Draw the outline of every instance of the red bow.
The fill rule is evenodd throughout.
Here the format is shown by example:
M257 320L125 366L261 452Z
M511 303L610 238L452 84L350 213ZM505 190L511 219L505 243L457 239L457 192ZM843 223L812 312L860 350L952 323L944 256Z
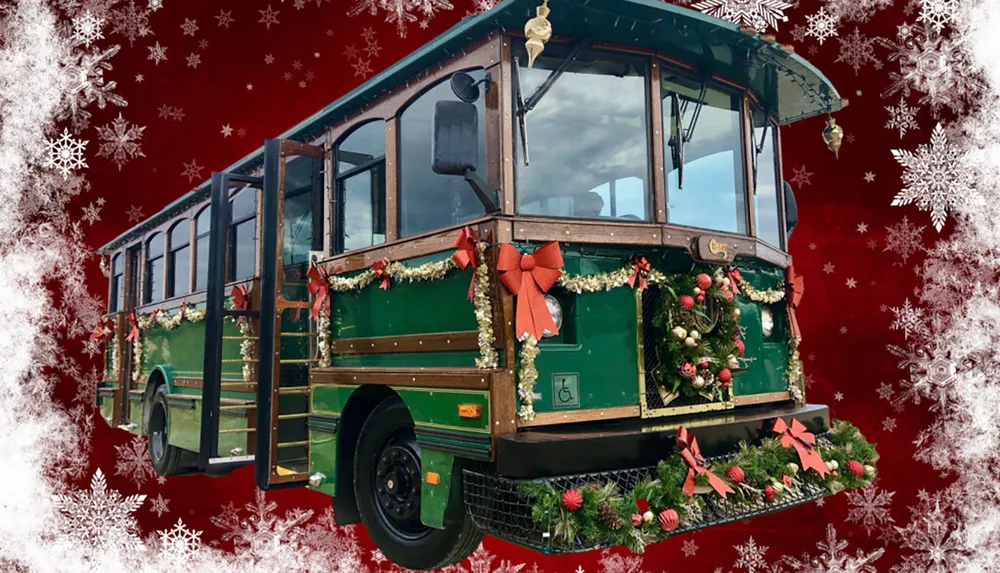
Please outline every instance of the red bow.
M387 290L390 285L390 277L386 270L388 263L387 258L374 262L371 267L374 272L376 279L381 279L380 289Z
M316 297L310 311L309 318L314 319L318 317L321 309L326 310L326 300L329 288L329 284L326 271L314 262L311 265L307 275L307 288L311 296Z
M636 279L638 279L639 285L639 289L643 290L647 288L647 284L645 278L645 274L651 270L651 265L645 256L634 256L632 259L632 264L634 271L633 275L628 280L630 287L635 288Z
M680 448L680 455L687 464L689 469L682 489L689 497L694 495L695 489L695 474L707 474L710 486L725 500L727 494L734 491L728 484L704 466L705 461L701 455L695 436L687 431L685 427L680 427L675 441Z
M233 301L234 309L241 311L246 311L249 307L250 303L246 287L242 285L238 285L233 287L231 294Z
M106 341L112 338L114 331L114 323L110 317L105 316L99 320L92 334L92 339L96 341Z
M473 272L468 292L468 300L472 301L474 297L475 281L475 269L479 267L478 252L478 242L475 231L466 225L460 232L453 245L459 250L452 255L453 262L463 271L471 265Z
M798 339L802 339L797 321L795 312L800 302L804 292L804 281L802 276L795 275L793 266L789 265L786 269L786 281L785 285L788 308L789 323L792 337Z
M126 337L126 341L131 341L138 340L140 334L140 330L138 325L137 318L134 312L130 312L128 317L129 321L130 329L129 335Z
M778 417L775 422L772 431L781 435L781 445L786 448L793 445L798 453L803 470L811 468L817 471L821 476L825 476L827 469L821 455L814 449L815 441L815 436L807 430L803 424L794 418L791 419L791 425L786 424L782 418Z
M538 248L534 253L522 255L516 248L507 243L501 244L497 261L497 268L500 272L499 279L514 296L518 297L515 328L518 340L525 332L540 341L545 330L557 335L558 331L543 296L556 282L562 276L559 270L564 264L558 242L552 241Z
M734 267L730 267L727 271L727 277L731 281L729 286L732 293L738 295L739 293L738 286L743 280L739 270Z

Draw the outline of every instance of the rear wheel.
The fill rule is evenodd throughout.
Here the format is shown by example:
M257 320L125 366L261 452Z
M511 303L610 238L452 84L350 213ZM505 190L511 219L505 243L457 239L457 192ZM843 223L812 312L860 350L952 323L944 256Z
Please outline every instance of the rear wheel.
M399 398L393 397L382 402L370 414L360 433L354 464L354 485L359 512L370 536L384 555L398 565L415 570L435 569L458 563L474 551L482 539L483 533L466 514L462 500L461 487L453 484L443 530L428 527L420 521L421 477L420 448L416 441L412 420L406 407Z
M180 475L191 473L195 470L194 453L172 445L168 443L169 424L168 411L168 399L169 393L166 385L160 385L154 391L149 406L150 410L148 426L149 434L149 451L151 464L158 474L164 476Z

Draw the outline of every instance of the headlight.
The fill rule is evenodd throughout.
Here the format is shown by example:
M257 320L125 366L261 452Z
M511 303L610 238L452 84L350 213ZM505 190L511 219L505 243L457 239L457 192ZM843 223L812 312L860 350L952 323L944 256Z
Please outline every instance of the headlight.
M762 307L761 312L761 325L764 339L770 337L773 331L774 323L773 313L769 307Z
M544 298L549 312L558 331L560 328L561 330L563 317L561 305L556 298L550 295L546 294ZM553 336L557 333L553 333L546 329L543 332L543 338L548 338Z

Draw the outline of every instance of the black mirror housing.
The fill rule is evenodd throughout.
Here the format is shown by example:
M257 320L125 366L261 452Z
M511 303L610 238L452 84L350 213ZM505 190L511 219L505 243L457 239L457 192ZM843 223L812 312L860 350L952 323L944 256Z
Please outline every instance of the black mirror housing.
M791 235L793 230L798 223L797 204L795 196L792 187L787 181L783 181L784 203L786 234L786 241Z
M464 176L468 170L475 171L478 165L478 110L474 104L460 101L439 101L435 103L433 119L432 156L432 170L439 174Z

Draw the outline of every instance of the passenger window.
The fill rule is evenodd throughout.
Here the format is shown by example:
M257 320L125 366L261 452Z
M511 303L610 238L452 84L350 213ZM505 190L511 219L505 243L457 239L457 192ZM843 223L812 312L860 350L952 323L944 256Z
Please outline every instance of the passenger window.
M229 281L237 281L255 276L256 260L256 189L247 187L238 192L231 201L230 236L229 244L228 271Z
M319 180L319 168L322 160L306 156L298 156L286 162L285 176L284 225L283 252L283 266L290 266L307 263L309 254L313 247L313 228L314 182Z
M169 255L168 259L167 298L181 296L190 293L190 269L191 259L190 236L190 220L185 220L174 225L170 232Z
M362 125L347 136L337 147L336 203L338 218L335 246L336 252L345 252L385 242L385 123L380 119Z
M408 105L400 116L399 126L399 230L402 237L410 236L471 220L484 215L486 210L466 181L460 176L438 174L432 171L431 145L435 102L443 100L458 101L446 78ZM485 178L486 138L485 94L474 103L479 113L478 126L479 160L477 172ZM482 70L472 70L467 73L477 82L485 78L486 72Z
M755 201L756 234L759 239L778 248L782 248L781 239L780 209L778 199L778 177L776 157L777 127L770 124L762 110L756 107L753 111L754 131L754 162L756 178Z
M146 263L144 300L147 304L163 300L164 294L164 274L165 270L164 249L164 239L162 233L156 233L147 241L146 250Z
M667 189L667 219L668 223L747 235L747 216L744 180L744 152L742 138L741 98L738 94L710 87L706 90L703 104L697 114L702 82L669 72L664 68L662 83L663 131ZM683 167L683 176L681 180L681 163Z
M112 257L111 266L111 298L109 302L109 312L120 312L124 304L124 282L123 278L124 272L124 258L121 254L117 254Z
M197 235L195 241L195 291L202 290L207 288L209 250L209 235L211 227L210 211L209 207L205 207L198 215L196 219L196 231Z

